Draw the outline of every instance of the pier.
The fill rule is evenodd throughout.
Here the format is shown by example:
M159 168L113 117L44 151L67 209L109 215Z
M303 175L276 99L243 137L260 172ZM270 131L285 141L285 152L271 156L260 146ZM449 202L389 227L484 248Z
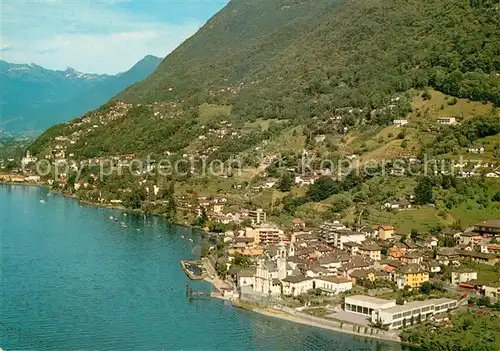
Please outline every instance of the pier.
M201 261L197 261L181 260L180 262L182 269L189 278L189 279L194 280L201 280L203 279L202 272L202 265Z
M196 300L209 299L211 296L211 291L199 290L193 290L188 281L186 284L186 296L188 299L190 303Z

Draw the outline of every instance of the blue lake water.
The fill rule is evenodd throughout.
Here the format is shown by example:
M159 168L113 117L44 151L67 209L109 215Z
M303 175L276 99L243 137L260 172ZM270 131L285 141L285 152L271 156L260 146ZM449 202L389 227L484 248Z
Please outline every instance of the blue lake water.
M161 218L127 214L119 211L84 205L75 200L48 193L46 189L36 187L0 185L0 347L7 349L60 350L64 349L139 350L338 350L346 351L371 350L401 351L410 349L394 343L366 339L292 323L241 310L219 300L205 300L189 303L185 295L187 278L178 265L180 259L193 258L200 241L200 235L188 229L171 225ZM207 282L191 283L194 289L211 289ZM109 219L110 215L119 218L118 222ZM119 225L122 220L129 228Z

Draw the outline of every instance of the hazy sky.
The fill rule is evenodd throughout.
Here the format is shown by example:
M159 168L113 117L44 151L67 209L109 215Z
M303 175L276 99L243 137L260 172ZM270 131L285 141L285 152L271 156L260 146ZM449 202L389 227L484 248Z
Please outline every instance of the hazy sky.
M125 71L147 54L164 57L184 40L196 32L206 21L226 4L229 0L176 0L86 0L50 0L42 1L0 0L0 56L3 60L16 63L34 63L50 69L63 69L70 67L82 72L93 73L115 73Z

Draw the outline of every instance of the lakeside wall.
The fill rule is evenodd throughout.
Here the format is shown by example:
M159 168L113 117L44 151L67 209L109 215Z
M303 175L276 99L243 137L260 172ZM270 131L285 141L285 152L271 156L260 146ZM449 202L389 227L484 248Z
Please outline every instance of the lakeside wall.
M353 335L397 342L401 342L401 341L397 333L393 331L387 331L369 326L364 326L351 323L317 317L304 313L298 311L292 308L280 305L272 305L268 307L264 307L263 305L257 305L247 301L243 301L240 299L232 302L235 307L239 307L245 309L272 317L278 318L297 323L321 328Z

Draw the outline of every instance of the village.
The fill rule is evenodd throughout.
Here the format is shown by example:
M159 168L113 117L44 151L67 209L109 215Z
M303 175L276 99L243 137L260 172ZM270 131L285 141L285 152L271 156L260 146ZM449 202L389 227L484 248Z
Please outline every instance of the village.
M435 236L427 236L421 240L400 235L394 226L383 224L375 228L348 228L339 223L325 223L318 228L308 228L302 219L294 219L290 232L266 222L266 213L258 209L247 214L252 224L237 232L228 231L218 234L223 244L211 245L205 254L224 282L219 281L217 297L267 308L284 310L295 315L299 313L359 326L376 326L385 330L399 329L429 318L439 321L448 320L446 312L477 305L497 307L500 296L500 220L483 221L464 231L450 230ZM447 241L447 247L443 247L443 240Z

